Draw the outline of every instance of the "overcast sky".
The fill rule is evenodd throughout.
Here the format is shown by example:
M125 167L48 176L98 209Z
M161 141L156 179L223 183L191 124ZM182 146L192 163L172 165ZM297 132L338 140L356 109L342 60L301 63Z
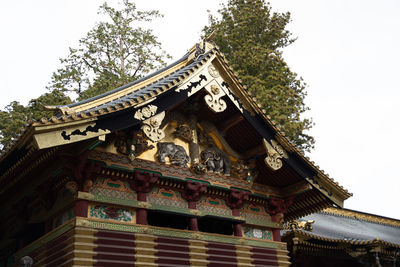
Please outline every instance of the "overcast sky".
M269 0L273 9L280 12L289 12L293 15L289 28L298 40L284 51L284 56L292 70L302 76L308 85L308 95L306 102L312 110L306 115L314 119L315 125L311 132L316 140L316 148L309 156L334 179L354 194L344 205L348 208L400 219L400 178L397 168L400 146L397 140L399 136L400 94L399 86L400 38L400 1L344 0L325 1L317 0ZM58 58L68 55L68 47L77 47L78 41L102 18L96 13L102 1L60 0L16 0L2 2L0 10L0 76L1 108L13 100L17 100L24 104L43 93L52 73L58 66ZM201 30L208 20L207 8L214 14L222 0L171 0L167 1L141 0L135 2L140 9L159 9L165 16L151 24L164 48L174 59L181 57L194 43L198 42ZM113 5L118 1L108 1Z

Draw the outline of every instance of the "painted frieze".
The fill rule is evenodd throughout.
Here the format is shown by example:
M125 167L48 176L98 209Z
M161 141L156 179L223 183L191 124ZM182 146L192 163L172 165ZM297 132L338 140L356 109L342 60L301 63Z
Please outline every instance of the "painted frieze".
M154 187L151 192L147 195L147 202L158 205L163 206L168 210L170 208L188 208L187 201L181 198L179 193L172 190L169 190L164 188Z
M205 214L214 215L231 216L232 212L230 208L226 205L225 200L208 196L203 196L197 204L197 209L201 211Z
M249 203L245 203L240 211L241 217L246 220L246 223L257 225L264 225L268 222L271 222L271 216L266 212L264 207L262 206Z
M136 200L137 196L136 197L136 192L131 189L127 181L115 180L107 178L97 178L95 184L91 187L90 192L91 194L103 197L120 199L127 200Z

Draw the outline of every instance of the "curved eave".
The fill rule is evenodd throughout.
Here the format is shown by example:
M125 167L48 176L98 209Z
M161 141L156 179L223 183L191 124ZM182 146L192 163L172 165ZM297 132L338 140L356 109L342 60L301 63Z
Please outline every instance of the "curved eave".
M188 64L188 60L190 53L186 53L183 57L169 65L153 73L135 81L125 85L104 93L82 101L75 103L67 105L61 106L57 106L54 108L66 115L71 114L78 113L82 111L88 110L94 107L110 102L140 89L150 84L158 81L170 75Z
M286 150L286 151L299 158L301 162L311 168L317 174L313 177L308 177L307 181L318 190L332 200L332 202L341 207L343 207L343 201L352 196L353 194L341 186L321 170L310 158L305 156L304 152L294 146L277 124L276 124L257 101L257 99L251 95L251 93L238 77L238 75L229 65L224 55L218 50L216 54L216 58L220 65L231 80L233 85L238 89L234 93L238 93L242 94L242 99L244 99L255 113L261 116L264 120L273 130L275 134L275 138ZM328 190L331 193L323 192L321 188L329 187ZM337 198L331 198L328 194L334 194ZM324 185L319 184L317 180Z
M312 239L331 243L335 244L352 245L360 245L358 246L367 245L380 245L397 248L400 248L400 245L382 240L378 238L373 239L369 240L350 240L342 239L328 238L323 236L312 234L312 233L301 230L289 230L291 231L286 231L282 236L282 238L288 238L292 235L293 237L297 237L305 239ZM302 242L309 245L313 245L312 243L306 242Z
M271 118L262 110L260 105L238 78L237 74L233 70L228 64L223 54L219 52L218 48L206 43L208 51L203 51L203 56L199 56L195 59L195 50L193 49L181 59L163 69L140 80L96 97L70 105L56 107L64 114L58 118L54 116L49 119L42 119L26 127L30 129L30 133L38 131L49 131L55 129L60 129L69 125L83 124L103 117L108 114L116 112L122 112L130 108L134 109L157 98L160 95L174 88L182 82L190 78L196 68L198 68L210 60L212 54L216 56L213 62L222 68L221 76L230 81L232 93L240 99L243 105L248 112L248 118L256 116L260 117L263 121L262 126L268 131L268 139L276 139L287 151L303 169L312 170L304 173L311 173L310 178L302 173L302 177L308 181L315 189L319 191L334 203L339 206L343 206L343 201L353 195L340 186L325 174L298 149L294 146ZM1 157L0 162L15 148L16 144L24 143L25 138L20 137ZM131 98L123 98L131 93L135 95ZM145 90L149 86L154 86L154 90ZM28 136L25 132L23 136ZM162 83L164 80L169 82ZM292 163L291 167L295 167Z

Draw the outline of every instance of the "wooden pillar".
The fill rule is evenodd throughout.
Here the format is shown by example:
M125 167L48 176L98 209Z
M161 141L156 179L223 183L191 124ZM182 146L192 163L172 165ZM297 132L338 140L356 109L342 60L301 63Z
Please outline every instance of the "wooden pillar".
M88 217L88 201L86 200L77 200L75 203L75 216L78 217Z
M146 194L150 192L152 189L155 183L158 181L159 175L154 173L143 173L139 171L135 171L134 175L134 179L129 182L131 188L137 192L137 200L142 202L146 202L147 201L146 196ZM147 209L143 208L138 208L136 211L136 223L139 224L147 225L148 224L147 217Z
M232 209L232 215L236 217L240 217L240 208L244 205L244 201L248 200L249 194L249 192L245 191L235 190L237 189L232 189L230 192L230 196L226 202L228 206ZM233 231L235 236L242 237L242 227L241 223L236 223L234 224L233 225Z
M284 219L284 215L287 211L289 207L293 202L292 198L287 200L271 197L265 206L266 211L271 215L272 222L283 223ZM281 241L280 229L273 229L273 240L276 241Z
M186 200L188 201L188 208L191 209L196 209L196 202L200 200L202 194L206 192L207 190L207 185L199 182L189 181L187 181L185 187L184 191L182 193L182 197ZM192 217L190 218L189 219L189 230L196 231L198 231L198 218L196 217Z

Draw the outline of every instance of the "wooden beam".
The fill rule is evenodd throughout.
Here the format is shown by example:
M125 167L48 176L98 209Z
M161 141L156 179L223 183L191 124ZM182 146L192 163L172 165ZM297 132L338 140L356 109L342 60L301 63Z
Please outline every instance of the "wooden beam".
M263 145L261 144L260 145L253 148L243 153L243 158L248 159L253 157L262 155L266 154L266 151ZM259 141L261 142L261 140Z
M222 135L226 135L226 134L229 130L231 128L239 123L244 119L242 115L239 113L236 114L227 120L221 123L221 126L219 127Z

